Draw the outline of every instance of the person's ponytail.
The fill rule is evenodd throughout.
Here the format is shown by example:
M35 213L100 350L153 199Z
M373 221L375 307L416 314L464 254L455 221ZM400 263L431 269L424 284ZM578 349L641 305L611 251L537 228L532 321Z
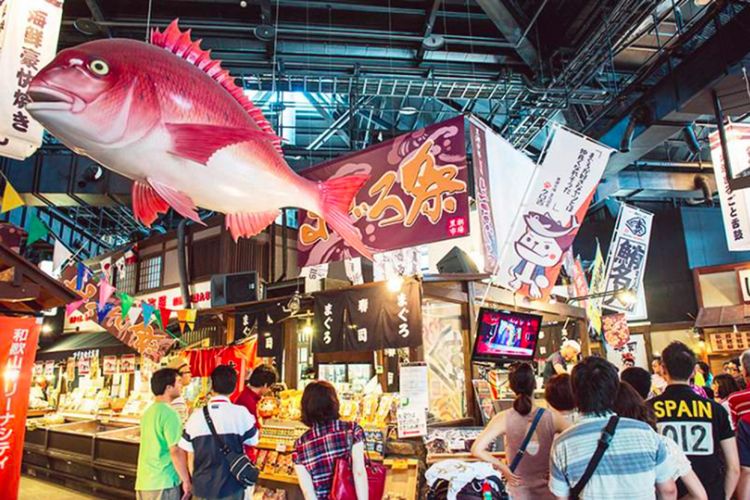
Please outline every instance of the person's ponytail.
M513 407L515 411L524 416L529 414L532 408L532 400L527 394L521 393L516 396L516 397L513 403Z

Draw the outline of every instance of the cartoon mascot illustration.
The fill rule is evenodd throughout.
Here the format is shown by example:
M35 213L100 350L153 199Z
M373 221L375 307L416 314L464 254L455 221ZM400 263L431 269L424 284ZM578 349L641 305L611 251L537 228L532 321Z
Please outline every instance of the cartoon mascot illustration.
M509 284L514 291L518 291L523 285L528 285L530 298L537 299L542 298L542 291L551 285L546 275L546 270L560 262L563 254L570 246L575 236L574 232L579 225L573 215L568 224L564 226L553 218L549 213L542 214L534 212L530 212L523 217L526 224L526 230L522 237L514 243L515 252L519 260L517 264L510 269L510 275L514 277Z

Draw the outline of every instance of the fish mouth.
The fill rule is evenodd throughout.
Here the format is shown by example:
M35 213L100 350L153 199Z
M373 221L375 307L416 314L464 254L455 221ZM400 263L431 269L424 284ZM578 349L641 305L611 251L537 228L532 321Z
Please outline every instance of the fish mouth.
M61 90L45 86L32 85L29 89L28 94L32 101L26 105L26 109L31 112L44 110L55 111L70 111L77 112L76 108L82 109L84 104L82 100Z

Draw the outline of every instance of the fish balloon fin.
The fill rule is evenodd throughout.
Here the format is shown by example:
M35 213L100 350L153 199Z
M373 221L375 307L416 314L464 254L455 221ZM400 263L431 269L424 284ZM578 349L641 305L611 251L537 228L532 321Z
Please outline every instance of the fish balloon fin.
M347 244L367 259L373 260L372 250L362 241L362 236L349 217L349 210L355 195L369 179L369 176L362 173L328 180L318 184L321 195L322 218L344 239Z
M168 153L206 165L215 152L228 146L239 143L252 140L271 141L270 134L257 130L252 129L187 123L183 124L167 123L166 127L172 139L172 146Z
M141 181L135 181L131 189L132 205L135 218L146 226L150 228L152 223L157 219L160 213L165 213L169 210L169 206L165 200L149 185Z
M230 232L235 242L241 237L252 237L259 233L274 221L281 214L279 209L262 212L225 214L225 226Z
M151 178L147 178L148 183L168 205L181 215L195 222L205 225L197 213L195 204L187 195Z
M275 149L283 156L283 151L281 147L281 138L276 135L273 128L263 114L245 94L243 88L237 86L227 70L221 68L221 61L212 59L209 51L205 51L200 48L201 40L192 41L190 29L184 32L180 31L178 24L178 19L174 19L162 33L157 29L152 30L150 38L151 44L162 48L189 62L207 74L229 92L250 116L262 132L269 134Z

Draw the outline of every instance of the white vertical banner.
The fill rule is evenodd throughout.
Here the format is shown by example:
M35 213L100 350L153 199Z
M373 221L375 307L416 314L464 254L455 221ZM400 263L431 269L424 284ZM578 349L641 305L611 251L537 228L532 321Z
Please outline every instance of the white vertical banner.
M28 92L31 79L47 64L53 59L56 53L62 14L63 0L6 0L0 3L0 73L4 82L0 87L0 155L22 160L32 154L42 145L43 127L26 112L25 107L29 100Z
M502 286L534 299L546 299L559 275L563 254L572 244L608 162L612 149L579 134L557 126L541 165L537 169L515 221L506 246L502 252L498 269L497 280Z
M357 257L350 259L344 260L346 275L353 285L359 285L364 283L364 279L362 269L361 257Z
M494 273L504 245L509 241L514 222L523 204L524 198L537 168L537 164L482 122L474 117L470 117L470 130L473 152L473 160L476 203L481 230L485 272Z
M734 190L730 187L728 174L724 159L718 130L709 135L711 154L716 182L719 194L721 208L728 248L731 251L745 251L750 250L750 190ZM730 160L735 171L741 171L748 168L750 145L750 124L733 124L726 125L726 131Z
M421 253L419 247L408 247L402 249L379 253L374 254L373 267L373 281L384 281L393 277L404 276L412 276L420 274L420 267Z
M631 290L637 294L643 293L642 283L648 252L652 224L653 214L633 206L622 203L609 251L604 282L604 292L609 293L603 300L603 306L608 309L624 312L633 312L637 303L627 303L622 300L618 291Z

